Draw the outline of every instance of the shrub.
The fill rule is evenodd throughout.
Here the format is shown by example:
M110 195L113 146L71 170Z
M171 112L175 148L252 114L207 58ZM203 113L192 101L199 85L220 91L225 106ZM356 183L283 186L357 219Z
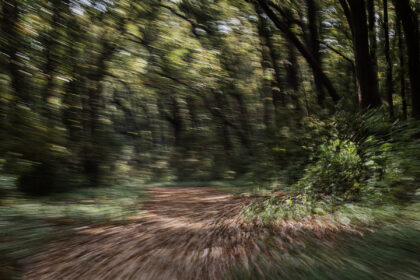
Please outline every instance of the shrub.
M398 121L392 122L380 111L377 110L354 116L344 113L338 113L330 119L323 122L313 122L318 124L318 131L324 131L311 142L318 145L315 149L313 145L308 147L313 151L301 179L293 186L299 190L303 190L318 197L327 196L335 196L337 200L362 199L371 202L382 202L394 199L401 201L406 201L413 197L420 183L420 155L419 123L414 121ZM328 139L322 144L318 144L320 139Z
M318 150L315 154L316 160L306 168L303 178L296 185L299 189L303 189L307 192L318 194L343 196L347 197L358 194L360 183L367 175L367 169L357 152L357 147L354 142L338 139L334 139L325 144L320 146Z

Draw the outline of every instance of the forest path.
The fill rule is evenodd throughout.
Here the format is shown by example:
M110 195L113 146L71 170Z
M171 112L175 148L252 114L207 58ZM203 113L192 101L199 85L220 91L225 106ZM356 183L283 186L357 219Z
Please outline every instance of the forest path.
M238 262L247 268L251 251L260 250L255 241L256 235L254 226L243 222L240 216L243 205L247 204L251 198L227 194L210 187L158 187L147 190L152 197L142 206L148 213L127 224L90 227L78 230L73 237L50 244L46 250L34 257L24 271L24 279L155 279L221 279Z

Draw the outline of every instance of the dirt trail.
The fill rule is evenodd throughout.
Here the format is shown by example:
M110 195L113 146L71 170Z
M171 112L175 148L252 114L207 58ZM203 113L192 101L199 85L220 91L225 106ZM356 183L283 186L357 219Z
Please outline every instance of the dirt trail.
M149 213L137 220L124 225L101 226L78 230L74 237L50 244L47 250L33 258L24 271L24 279L127 279L222 279L237 262L247 268L251 253L260 250L255 241L256 231L255 227L242 222L240 216L242 206L249 202L250 198L234 196L219 192L209 187L162 187L149 189L152 198L142 207Z

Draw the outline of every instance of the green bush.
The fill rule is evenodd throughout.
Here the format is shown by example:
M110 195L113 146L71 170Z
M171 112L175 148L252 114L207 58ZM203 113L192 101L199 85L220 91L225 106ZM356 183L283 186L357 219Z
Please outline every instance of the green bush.
M304 176L297 184L299 188L312 193L320 193L328 195L348 196L359 192L360 181L367 176L366 171L367 169L357 152L357 148L354 142L348 141L343 141L339 139L334 139L325 144L320 146L316 154L317 160L306 168Z
M419 123L414 121L399 121L391 122L379 109L355 116L344 113L338 113L333 117L322 122L314 120L310 123L320 132L305 149L313 150L302 176L294 186L299 191L303 190L318 197L333 196L339 200L356 200L363 199L370 202L384 202L392 199L402 201L406 201L413 197L420 184L420 154ZM320 139L324 140L324 144L318 144Z

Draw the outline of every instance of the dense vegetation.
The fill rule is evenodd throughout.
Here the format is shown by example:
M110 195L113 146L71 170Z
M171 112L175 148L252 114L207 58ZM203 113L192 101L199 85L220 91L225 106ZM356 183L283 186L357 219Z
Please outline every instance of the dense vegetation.
M2 163L4 173L19 175L18 185L24 192L39 194L65 190L84 185L98 185L106 181L106 177L121 176L132 172L153 178L208 179L237 178L247 174L272 177L293 165L305 166L310 156L301 146L321 143L334 132L325 127L323 135L313 135L314 128L345 111L348 119L342 118L338 122L345 123L367 108L384 106L384 123L418 116L418 39L416 9L409 1L397 1L395 6L383 1L350 1L346 2L292 1L281 3L266 1L71 1L16 1L2 1L1 49Z
M133 185L153 182L220 181L233 185L253 185L254 192L281 191L281 196L271 194L268 199L257 199L244 209L244 216L270 224L277 220L332 215L345 223L370 224L360 213L381 212L368 218L381 220L385 212L392 216L387 222L415 223L407 231L412 245L417 237L420 173L420 75L419 2L410 0L342 0L338 1L300 0L141 0L0 0L0 210L4 218L0 222L0 231L25 232L20 226L10 227L16 217L42 231L40 216L62 220L87 217L88 221L124 219L130 216L143 193L134 189ZM82 202L97 198L106 206L94 213ZM22 245L13 241L3 249L8 255ZM318 280L338 272L320 269ZM272 278L285 277L286 269L281 272L272 272ZM306 270L299 276L315 279ZM235 193L250 190L236 187ZM329 261L319 256L320 263ZM18 253L16 259L27 255Z

